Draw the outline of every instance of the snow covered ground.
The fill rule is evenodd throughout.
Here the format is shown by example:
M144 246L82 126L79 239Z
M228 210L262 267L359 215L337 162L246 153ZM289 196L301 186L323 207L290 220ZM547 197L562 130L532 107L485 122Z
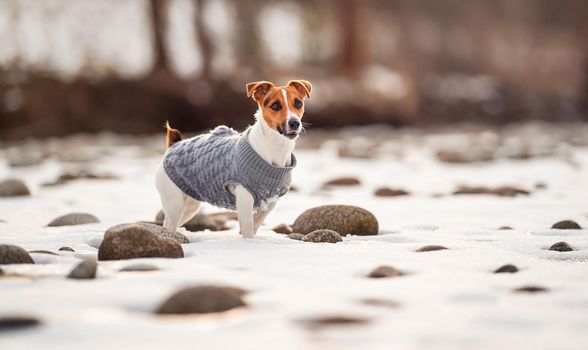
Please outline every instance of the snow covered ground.
M54 251L63 246L73 247L76 253L60 252L60 256L33 254L37 265L4 265L2 270L35 278L0 278L0 315L28 315L40 318L44 325L24 330L0 332L0 349L160 349L164 348L245 349L586 349L588 342L588 230L556 230L549 227L558 220L571 219L588 228L588 147L558 140L557 151L546 156L520 160L505 158L473 164L441 164L434 155L440 144L456 146L457 135L423 135L414 131L399 131L388 138L380 132L379 152L370 159L338 157L336 141L326 141L318 148L300 148L296 153L300 163L294 172L294 184L300 191L286 194L254 240L241 239L235 221L230 231L186 233L192 243L184 245L185 258L100 262L97 280L80 281L63 278L82 258L94 257L105 229L119 223L152 220L160 207L152 176L159 162L161 137L127 141L109 147L112 136L82 139L83 147L56 152L85 151L98 156L85 164L66 162L53 155L37 166L9 167L7 157L0 164L0 178L13 177L24 179L33 192L33 196L0 200L0 243L19 245L27 250L42 249ZM353 204L372 211L380 223L380 235L344 237L341 244L303 243L272 232L271 227L281 223L292 223L302 211L321 204ZM197 284L223 284L250 290L245 299L249 307L219 315L164 317L153 314L154 309L178 288ZM67 166L86 167L120 176L118 180L76 180L61 186L41 187L41 183L53 180ZM532 191L530 196L450 195L458 185L500 186L509 184ZM97 215L102 223L79 226L45 227L48 222L62 214L82 211ZM310 327L303 320L322 316L360 317L369 321L363 324ZM391 265L410 274L398 278L372 279L364 277L378 265ZM362 180L359 186L320 190L323 182L341 176L352 176ZM374 197L373 190L381 185L408 190L412 195L399 197ZM119 268L144 261L162 268L158 272L120 273ZM532 284L550 289L545 293L515 293L512 289ZM493 274L494 269L511 262L521 270L513 274ZM548 251L549 246L560 241L568 242L575 250L571 252ZM365 305L368 297L397 302L397 307ZM444 245L448 250L419 253L415 249L430 244ZM532 145L540 144L545 135L530 138ZM545 189L535 189L537 182L547 185ZM514 230L497 230L502 226L512 226ZM488 137L478 133L473 139Z

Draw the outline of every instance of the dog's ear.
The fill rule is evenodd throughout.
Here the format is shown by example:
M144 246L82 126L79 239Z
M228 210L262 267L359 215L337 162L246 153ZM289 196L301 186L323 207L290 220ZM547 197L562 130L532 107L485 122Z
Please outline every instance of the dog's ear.
M259 81L257 82L252 82L247 84L246 87L247 92L247 96L252 98L260 104L263 98L270 90L274 86L271 82L265 81Z
M312 87L311 83L305 80L293 80L288 82L288 86L293 86L304 96L309 99L311 98L311 93Z

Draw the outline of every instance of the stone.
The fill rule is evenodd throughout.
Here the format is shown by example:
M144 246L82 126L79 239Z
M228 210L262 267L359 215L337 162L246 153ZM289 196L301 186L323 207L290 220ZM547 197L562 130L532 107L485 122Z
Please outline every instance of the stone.
M404 190L400 189L393 189L385 187L375 189L374 196L381 197L386 197L405 196L410 195L410 193Z
M428 246L424 246L417 249L416 252L426 252L442 250L444 250L449 249L443 246L437 245L426 245Z
M583 228L580 225L574 221L570 220L562 220L564 221L560 221L552 225L551 229L575 229L579 230Z
M159 268L153 265L147 264L134 264L125 267L119 270L119 272L145 272L156 271L160 270Z
M45 254L58 256L59 254L46 250L33 250L28 252L30 253L28 254L34 253L41 254Z
M156 235L146 228L138 224L125 224L112 227L106 231L98 252L98 260L114 260L155 257L166 258L182 258L184 255L181 245L177 242L171 239Z
M499 230L513 230L513 228L509 226L502 226L497 229Z
M548 249L552 251L565 252L573 251L574 249L566 242L558 242L554 244Z
M370 320L366 318L360 317L340 315L333 315L331 316L315 317L303 320L302 319L302 323L306 326L310 328L316 329L320 329L328 327L339 326L351 326L364 325L369 324Z
M246 293L242 289L229 287L206 285L201 286L195 286L182 289L178 291L171 296L158 307L156 313L161 314L202 314L223 312L229 310L246 306L246 303L242 300L242 296Z
M392 300L387 299L375 298L366 298L359 301L364 305L381 307L388 308L397 308L401 305L397 302Z
M148 223L136 223L139 225L147 229L155 235L171 239L181 244L189 243L189 239L183 234L178 232L174 232L163 227L159 225Z
M513 291L517 293L538 293L547 292L550 290L544 287L531 285L529 286L525 286L514 289Z
M0 332L29 328L41 325L41 321L37 318L25 316L0 316Z
M70 273L67 277L71 279L93 279L96 277L97 263L95 260L84 260L75 267Z
M272 231L276 232L276 233L289 235L290 234L293 232L291 226L286 224L280 224L272 229Z
M362 208L348 205L324 205L306 210L297 218L292 226L293 232L307 234L320 229L328 229L338 232L341 236L352 235L377 235L379 227L378 221L372 213Z
M510 186L502 186L494 188L484 187L479 187L461 186L453 192L454 195L475 194L484 194L495 195L505 197L514 197L518 195L530 195L530 192L526 190Z
M301 241L301 240L306 236L300 233L292 233L287 236L288 238Z
M342 241L341 235L337 232L332 230L326 229L320 229L312 232L304 236L301 240L305 242L320 243L336 243Z
M76 251L70 247L66 246L60 248L57 250L61 251L65 251L74 252Z
M23 181L16 179L8 179L0 182L0 197L9 197L26 196L30 196L30 192L28 188Z
M376 268L370 272L367 276L367 277L372 278L382 278L397 277L405 275L405 273L393 267L384 265Z
M101 221L97 217L91 214L87 213L70 213L61 216L53 220L47 225L48 227L67 226L98 223Z
M353 186L360 185L361 181L358 179L354 177L343 177L334 179L328 181L323 184L323 187L340 186Z
M519 270L515 265L509 264L505 264L507 265L504 265L495 270L494 273L515 273L519 271Z
M27 251L20 247L13 245L0 245L0 264L34 264L33 260Z

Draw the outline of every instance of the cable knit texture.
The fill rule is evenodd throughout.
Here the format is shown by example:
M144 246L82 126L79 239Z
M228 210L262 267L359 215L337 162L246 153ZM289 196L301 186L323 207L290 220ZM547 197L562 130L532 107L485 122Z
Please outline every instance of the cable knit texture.
M254 199L254 210L265 206L270 199L283 196L289 188L291 181L291 171L296 165L296 159L293 153L291 157L291 165L287 167L277 167L266 162L251 146L247 139L249 133L248 130L241 134L226 126L220 126L206 134L201 135L175 143L168 150L164 159L164 168L168 176L184 193L197 200L209 203L222 208L236 210L235 196L229 191L227 186L231 184L239 184L246 188L252 195Z

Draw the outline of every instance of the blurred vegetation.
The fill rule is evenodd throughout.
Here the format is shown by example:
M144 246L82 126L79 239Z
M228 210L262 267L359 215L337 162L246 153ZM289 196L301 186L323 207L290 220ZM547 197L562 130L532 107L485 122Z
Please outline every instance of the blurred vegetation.
M314 126L335 126L376 123L416 126L464 121L499 124L530 119L554 121L587 120L588 104L588 1L580 0L471 0L467 1L449 0L312 0L294 1L226 0L3 0L0 4L0 134L3 139L113 130L126 133L158 133L167 118L181 130L202 130L222 123L241 128L250 123L256 106L246 98L244 86L248 81L265 80L283 83L292 78L308 79L314 84L313 98L309 103L307 121Z

